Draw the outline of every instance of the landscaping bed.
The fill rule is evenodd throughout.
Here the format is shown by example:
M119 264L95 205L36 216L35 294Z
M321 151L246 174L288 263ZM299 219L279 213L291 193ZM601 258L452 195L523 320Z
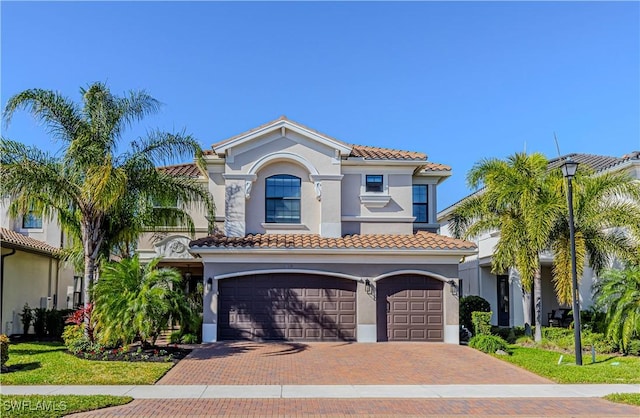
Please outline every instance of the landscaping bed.
M126 347L114 348L94 347L89 350L69 353L81 359L89 360L112 361L141 362L171 362L176 363L188 355L193 350L182 348L177 345L143 347L139 344Z

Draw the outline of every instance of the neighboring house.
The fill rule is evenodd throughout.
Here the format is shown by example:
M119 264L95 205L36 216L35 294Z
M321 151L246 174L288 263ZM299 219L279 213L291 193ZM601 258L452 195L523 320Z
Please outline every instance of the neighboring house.
M478 254L466 257L459 267L459 274L463 295L478 295L489 301L493 313L492 324L500 326L520 326L524 324L521 282L517 272L513 269L503 274L495 274L491 272L493 250L499 239L499 231L478 236L474 241L478 248ZM613 171L628 171L635 179L640 179L640 152L636 151L620 158L616 157L575 153L552 159L549 163L549 168L558 168L568 156L580 164L591 168L596 175ZM542 276L542 317L543 325L547 326L552 319L561 320L561 308L570 309L570 306L560 306L556 298L552 281L553 255L549 252L541 254ZM581 309L588 309L592 304L592 285L596 275L590 267L586 266L579 285L581 304ZM453 235L449 229L450 216L459 204L459 202L438 213L437 219L441 224L440 234L449 236ZM558 313L556 318L552 317L551 312Z
M23 328L20 315L26 302L32 308L64 309L71 308L80 303L80 283L74 280L73 269L67 266L60 258L61 245L64 239L56 220L47 220L30 213L16 219L11 219L7 214L7 206L5 200L0 206L1 214L0 241L1 251L0 282L1 320L0 318L1 332L7 334L23 334Z
M316 341L435 341L457 344L459 335L457 286L458 264L462 257L474 254L476 249L473 243L439 235L436 214L437 186L452 173L448 166L427 161L426 154L382 148L351 145L282 117L264 125L218 143L206 154L207 172L202 174L193 164L164 167L167 172L194 177L206 183L217 205L216 222L219 228L218 234L207 236L207 219L195 209L197 239L193 241L183 232L168 229L146 234L140 239L139 252L144 260L163 255L163 264L180 268L185 277L191 277L191 288L200 281L204 284L204 311L203 340L207 342L232 339L274 339Z

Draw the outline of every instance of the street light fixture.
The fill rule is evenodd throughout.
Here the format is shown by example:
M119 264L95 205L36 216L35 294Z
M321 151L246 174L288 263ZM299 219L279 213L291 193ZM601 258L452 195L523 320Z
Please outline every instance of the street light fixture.
M573 199L572 180L578 168L578 163L569 158L567 158L561 168L564 176L567 180L568 186L568 191L567 196L568 200L569 222L571 253L572 275L572 288L573 308L574 328L575 350L576 365L582 365L581 323L580 319L579 294L579 290L577 278L575 239L575 233L573 207Z

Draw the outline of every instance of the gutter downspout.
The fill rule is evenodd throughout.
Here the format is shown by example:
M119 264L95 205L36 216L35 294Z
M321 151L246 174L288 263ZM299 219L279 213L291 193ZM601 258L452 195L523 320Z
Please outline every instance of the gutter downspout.
M15 248L9 253L5 254L1 256L0 277L0 329L2 329L3 320L2 313L4 305L3 293L4 281L4 274L5 258L13 255L17 252Z

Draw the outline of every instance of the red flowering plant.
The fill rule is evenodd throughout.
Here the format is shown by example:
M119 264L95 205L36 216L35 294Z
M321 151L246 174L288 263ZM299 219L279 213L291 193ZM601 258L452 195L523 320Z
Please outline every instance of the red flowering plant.
M66 324L73 324L82 327L86 327L86 334L90 342L93 343L95 342L94 331L94 324L92 320L93 303L89 303L76 311L66 319Z

